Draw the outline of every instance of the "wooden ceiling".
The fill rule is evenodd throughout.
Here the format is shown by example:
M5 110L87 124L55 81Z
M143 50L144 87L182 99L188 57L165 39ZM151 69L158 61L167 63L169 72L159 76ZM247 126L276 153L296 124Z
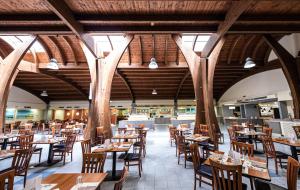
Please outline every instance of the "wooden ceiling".
M112 1L100 0L82 1L64 0L76 18L83 27L85 32L99 35L130 32L135 34L134 39L122 57L114 76L111 100L149 99L194 99L194 92L192 82L188 67L182 54L170 36L171 33L193 33L216 32L220 23L224 22L225 16L231 5L231 1L207 1L185 0L179 1L171 0L163 1L155 0L151 1L145 0ZM40 68L40 73L34 73L20 72L14 84L37 95L46 89L49 95L46 100L77 100L87 99L89 92L90 76L85 55L80 47L78 39L61 19L53 13L46 0L29 0L25 1L11 0L0 0L0 34L38 34L38 40L44 48L46 52L35 52L31 51L25 55L24 60L38 64ZM214 96L217 100L231 86L243 78L255 73L270 69L278 68L278 62L274 61L268 64L267 59L271 50L262 38L262 33L270 33L278 39L287 34L300 31L300 3L296 1L260 1L246 10L230 28L226 35L226 41L222 49L216 68L214 80ZM46 70L45 66L53 56L57 59L60 65L61 69L57 71ZM4 57L13 49L0 38L0 56ZM249 70L242 68L246 57L252 57L258 66ZM159 65L159 70L148 70L148 63L154 55ZM157 95L150 94L154 88L158 91Z

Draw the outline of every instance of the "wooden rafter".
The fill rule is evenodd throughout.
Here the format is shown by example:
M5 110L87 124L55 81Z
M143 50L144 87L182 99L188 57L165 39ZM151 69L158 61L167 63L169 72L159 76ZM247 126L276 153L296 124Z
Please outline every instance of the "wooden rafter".
M240 61L241 66L245 61L246 57L245 58L248 48L253 41L256 37L256 35L252 35L247 41L244 46L241 54Z
M53 59L53 55L49 47L43 39L42 39L39 35L37 39L40 44L41 44L44 49L47 56L49 60L49 62L52 57Z
M62 50L62 47L57 44L59 43L58 40L57 41L56 37L52 36L48 36L48 38L55 47L54 50L55 48L54 56L57 56L55 55L57 51L58 53L60 58L63 65L66 65L66 60L65 55Z
M112 50L114 50L114 48L111 40L108 34L107 37L107 38L110 44Z
M155 41L155 35L152 34L152 57L156 58L155 57L155 48L156 50L155 44L156 46Z
M208 57L218 42L225 34L236 21L243 12L248 8L255 3L256 3L256 0L249 0L245 1L232 1L231 7L229 9L226 14L225 19L218 27L217 32L211 36L209 40L205 46L201 54L202 57Z
M127 49L128 57L128 64L131 65L131 55L130 44Z
M176 65L179 65L179 49L176 45L176 52L175 57L176 55L176 60L175 61Z
M50 8L71 30L73 32L74 32L87 47L92 53L95 56L93 57L97 57L95 51L94 46L94 42L92 38L92 37L85 33L83 26L76 20L72 11L68 6L64 0L58 0L60 1L54 0L48 0L45 2L47 2Z
M195 46L198 38L198 35L196 35L193 42L192 48L193 52L195 50Z
M116 68L115 74L119 76L126 86L128 90L133 101L135 101L135 98L134 93L131 86L129 82L123 74L117 69Z
M235 39L230 49L229 54L227 60L227 64L229 65L231 63L232 55L235 50L235 48L239 41L242 37L242 35L240 35L236 38Z
M77 57L73 47L72 44L71 40L66 36L62 36L62 38L65 42L69 48L74 60L75 64L78 65Z
M175 93L175 98L173 99L177 100L179 96L180 91L184 83L189 76L190 76L191 72L188 70L185 74L181 81L180 82L177 88L176 95Z
M139 41L140 49L140 53L141 65L143 65L144 64L143 59L144 61L143 52L142 39L141 35L140 37L139 35Z
M168 36L166 36L165 39L165 44L164 59L164 64L167 65L168 63Z

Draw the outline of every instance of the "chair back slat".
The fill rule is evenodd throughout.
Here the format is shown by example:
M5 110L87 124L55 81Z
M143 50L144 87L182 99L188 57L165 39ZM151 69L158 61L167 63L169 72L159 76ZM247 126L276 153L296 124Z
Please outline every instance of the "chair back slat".
M276 152L275 147L273 141L271 137L269 137L265 136L267 137L262 137L262 139L264 151L266 155L266 156L276 158Z
M91 141L92 140L88 139L81 142L82 151L82 154L89 153L91 153Z
M288 189L291 190L297 190L297 182L298 174L300 166L300 163L296 160L291 157L288 157L287 175L287 181Z
M176 142L177 148L179 152L184 152L186 147L185 141L185 137L184 136L176 135Z
M68 135L66 141L66 151L71 151L73 148L73 146L76 140L76 135L74 134L70 134L72 135Z
M294 131L298 139L300 139L300 126L293 126Z
M13 169L6 171L0 174L0 189L2 189L13 190L14 180L15 170ZM7 183L7 187L6 185Z
M272 128L267 127L263 127L262 132L266 134L265 136L270 137L272 137Z
M32 148L32 143L34 139L34 135L21 135L20 137L19 135L19 140L20 148L23 149L27 149Z
M29 149L26 149L16 150L15 153L12 163L12 166L15 170L15 175L19 175L27 172L30 160L33 152L32 148Z
M250 156L252 157L253 155L254 145L252 144L245 143L234 141L233 140L232 145L233 150L239 152L241 154L248 155L250 158Z
M242 165L225 165L211 159L209 160L212 167L212 170L214 182L214 189L223 190L242 190Z
M197 170L201 164L201 159L199 149L199 145L195 143L194 143L190 145L190 149L192 157L193 162L194 170Z
M122 190L122 188L126 179L127 175L127 171L126 167L124 167L122 172L120 180L116 183L115 182L114 189L115 190Z
M82 171L80 172L85 173L99 173L103 172L104 164L105 164L106 154L104 153L84 153L83 156Z

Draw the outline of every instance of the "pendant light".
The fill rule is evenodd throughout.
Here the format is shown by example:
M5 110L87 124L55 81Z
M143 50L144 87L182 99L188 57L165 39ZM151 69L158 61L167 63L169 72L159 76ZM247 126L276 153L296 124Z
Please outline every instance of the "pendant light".
M244 68L247 69L252 68L256 66L255 62L251 59L253 58L247 57L245 63Z
M149 69L157 69L158 67L158 65L155 58L155 40L154 35L152 35L153 45L152 44L153 49L152 52L153 54L151 59L150 60L149 67L148 65Z
M152 95L157 95L157 91L154 89L153 88Z
M44 97L48 96L47 91L45 89L40 95Z
M59 70L58 62L55 58L56 50L56 45L55 43L55 47L54 51L55 49L54 53L54 57L51 58L49 63L47 64L46 68L48 69L55 70ZM56 37L58 37L57 35Z

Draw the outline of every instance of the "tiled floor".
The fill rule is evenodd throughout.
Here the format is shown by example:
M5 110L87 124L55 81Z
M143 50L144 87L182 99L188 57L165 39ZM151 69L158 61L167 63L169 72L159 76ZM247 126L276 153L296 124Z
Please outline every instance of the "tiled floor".
M156 131L149 131L147 139L147 153L146 158L143 159L143 170L142 177L139 179L137 167L131 167L128 179L126 181L124 189L129 190L193 190L193 168L192 163L188 163L186 170L184 167L182 158L180 165L177 165L177 157L175 157L175 147L170 147L167 128L158 127ZM67 163L64 167L60 162L50 168L41 168L43 167L31 168L29 171L28 178L31 179L39 175L45 177L53 173L81 172L81 150L80 143L76 143L74 147L74 154L72 163L69 158ZM279 175L275 175L274 164L271 160L269 165L272 182L282 186L286 186L286 175L286 169L279 169ZM104 190L109 190L113 189L114 182L104 182L101 189ZM229 145L227 133L224 131L226 140L224 145L221 145L220 149L224 151L229 150ZM23 189L22 184L22 178L17 177L15 183L15 189ZM111 158L109 155L105 165L105 170L111 169ZM0 168L2 169L10 165L9 160L5 161L0 161ZM43 160L46 160L48 151L46 145L43 150ZM123 167L123 161L119 159L117 166L118 170ZM204 184L198 189L211 189L211 187ZM288 147L277 146L277 148L289 152ZM35 163L39 160L34 156L31 163ZM250 179L243 178L243 182L248 184ZM300 181L298 181L298 188L300 188ZM250 189L249 184L247 189Z

